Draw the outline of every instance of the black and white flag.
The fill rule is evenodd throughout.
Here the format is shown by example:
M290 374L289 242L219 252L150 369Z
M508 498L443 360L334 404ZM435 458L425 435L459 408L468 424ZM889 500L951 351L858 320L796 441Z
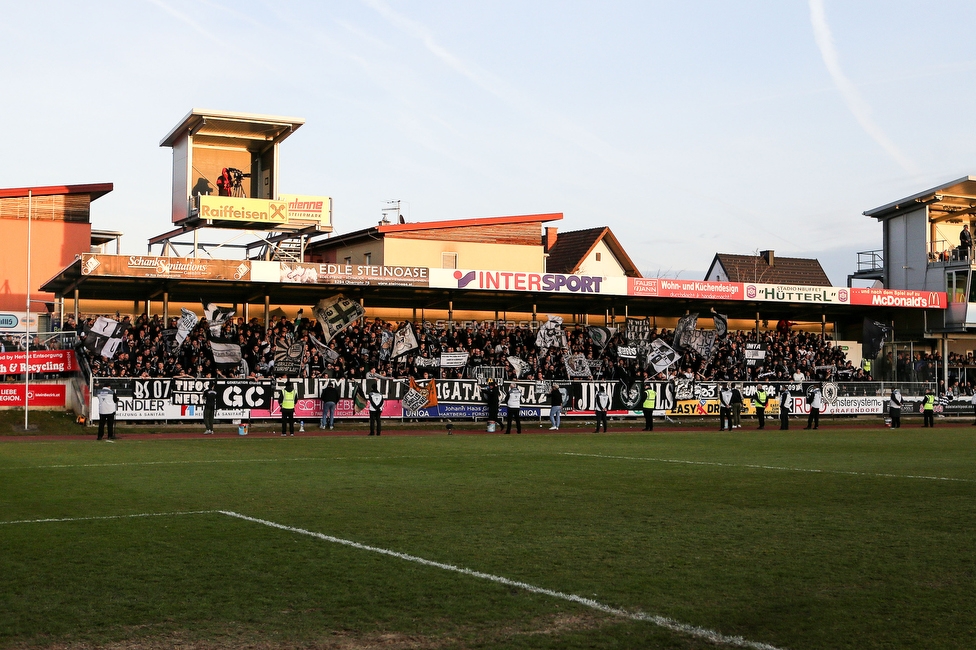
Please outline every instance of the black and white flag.
M195 327L199 320L195 313L185 308L181 308L181 317L177 324L177 332L176 341L178 345L182 344L190 333Z
M406 322L395 332L393 347L391 357L395 359L413 350L418 348L418 342L411 323Z
M697 324L698 314L694 313L680 318L674 331L673 341L673 345L676 350L683 351L688 345L686 339L695 329Z
M721 338L727 335L728 328L728 316L717 312L713 308L712 313L714 327L717 337Z
M516 373L516 377L521 377L525 374L531 371L531 365L517 356L508 356L507 359L512 366Z
M219 337L224 324L232 318L236 313L236 309L221 307L211 302L207 302L201 299L204 313L204 317L208 322L210 332L212 337Z
M679 360L680 356L671 346L661 339L656 339L651 342L651 351L648 358L648 366L653 367L656 374L665 371L673 364Z
M348 327L365 315L365 309L357 302L339 294L331 298L320 300L312 310L322 329L326 344L340 332Z
M626 322L626 338L629 345L641 347L640 343L647 343L650 339L650 322L646 319L628 318Z
M339 353L320 341L311 334L309 334L309 338L322 358L324 359L326 363L331 363L339 358Z
M865 317L863 325L863 333L862 354L865 359L875 360L881 351L884 341L888 339L891 327L888 324L866 318Z
M587 333L593 343L604 349L616 332L607 327L597 326L589 326L587 329Z
M93 325L86 330L85 347L93 353L110 360L114 359L121 343L122 327L120 323L107 317L98 317Z
M563 329L563 317L550 315L546 323L542 324L537 334L536 341L536 345L541 351L552 347L559 348L566 348L568 344L566 335Z
M585 355L581 354L565 354L563 357L564 365L566 369L567 375L570 379L586 379L593 378L589 364Z
M237 365L241 363L242 358L240 345L236 344L211 341L210 344L215 364L221 366Z
M304 352L305 347L303 343L294 343L288 339L283 337L277 341L274 356L274 364L273 369L275 375L287 375L296 376L300 374L302 369Z

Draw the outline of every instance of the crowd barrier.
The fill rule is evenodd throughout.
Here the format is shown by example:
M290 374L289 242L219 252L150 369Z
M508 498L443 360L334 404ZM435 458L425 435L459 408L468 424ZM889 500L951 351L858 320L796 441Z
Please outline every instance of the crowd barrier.
M118 396L118 421L184 421L203 420L204 391L212 384L217 392L217 421L274 419L281 416L279 401L283 381L272 379L210 379L178 378L134 379L94 378L91 390L90 420L98 420L96 393L102 385L112 386ZM412 388L408 380L375 377L366 379L335 379L340 398L336 411L336 418L368 418L368 412L355 410L356 392L375 389L384 395L383 418L475 420L487 418L486 392L489 386L472 379L434 380L434 392L424 380ZM597 393L602 386L611 397L610 416L641 416L645 386L653 386L658 396L654 415L672 417L718 417L720 383L682 380L629 383L618 380L559 381L564 416L592 416ZM823 416L885 415L891 389L898 386L904 395L903 416L920 415L925 384L889 384L878 382L837 383L738 383L744 398L743 415L756 414L752 398L760 386L769 394L766 416L778 416L780 388L787 387L792 395L791 414L804 417L810 410L805 396L814 385L820 386L824 397ZM521 415L527 418L548 416L552 381L522 381L502 383L502 390L513 384L521 393ZM294 381L298 393L294 418L317 421L322 415L321 393L327 379L309 378ZM945 415L972 415L973 405L968 397L938 402L936 412ZM500 394L500 415L506 415L505 396Z

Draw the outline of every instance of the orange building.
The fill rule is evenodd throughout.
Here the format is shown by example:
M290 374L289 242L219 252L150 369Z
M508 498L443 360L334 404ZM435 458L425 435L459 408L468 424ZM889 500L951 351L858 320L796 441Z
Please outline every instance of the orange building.
M2 245L0 260L0 310L23 315L27 311L28 289L32 303L29 312L53 312L55 295L38 290L46 282L75 261L76 257L91 251L92 233L90 218L90 203L113 190L113 183L0 189L0 241Z

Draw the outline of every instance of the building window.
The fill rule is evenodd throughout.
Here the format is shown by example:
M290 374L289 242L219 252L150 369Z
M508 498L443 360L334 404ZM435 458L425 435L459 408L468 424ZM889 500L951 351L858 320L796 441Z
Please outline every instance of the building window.
M458 254L455 252L442 252L442 268L449 269L457 269L458 259Z
M596 252L595 255L595 260L599 262L601 259L602 254L600 252Z
M371 252L366 252L368 253L364 253L364 264L367 265L371 265L371 259L372 261Z
M351 265L352 258L347 256L347 257L344 258L344 261L347 266L350 265Z

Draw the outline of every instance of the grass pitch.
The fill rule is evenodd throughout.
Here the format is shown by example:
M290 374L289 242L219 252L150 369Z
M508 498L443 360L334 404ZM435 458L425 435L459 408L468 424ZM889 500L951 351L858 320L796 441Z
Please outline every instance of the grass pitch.
M17 441L0 446L0 648L134 647L253 648L715 648L976 648L976 428L929 429L842 429L589 435L323 437L51 442ZM417 558L480 572L479 577L417 562ZM655 615L698 630L663 628ZM514 585L505 579L558 593L549 595ZM234 513L282 526L276 527L223 513Z

